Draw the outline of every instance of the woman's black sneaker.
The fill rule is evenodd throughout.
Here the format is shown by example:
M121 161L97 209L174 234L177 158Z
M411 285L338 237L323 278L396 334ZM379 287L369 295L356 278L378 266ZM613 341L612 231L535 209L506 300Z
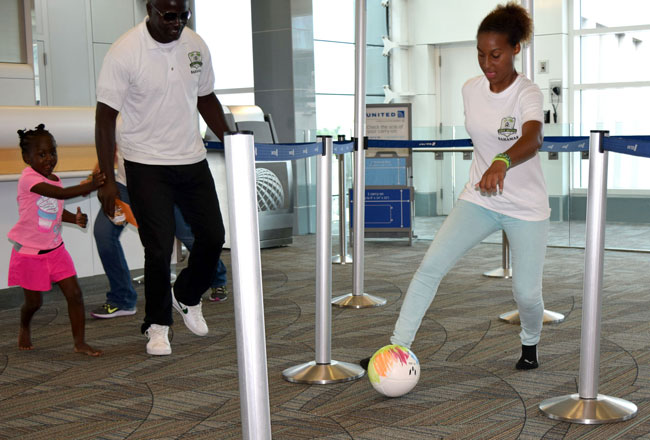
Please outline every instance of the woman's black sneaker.
M516 369L521 370L525 370L536 369L539 365L537 359L537 354L536 345L529 346L525 345L522 345L522 355L516 365Z

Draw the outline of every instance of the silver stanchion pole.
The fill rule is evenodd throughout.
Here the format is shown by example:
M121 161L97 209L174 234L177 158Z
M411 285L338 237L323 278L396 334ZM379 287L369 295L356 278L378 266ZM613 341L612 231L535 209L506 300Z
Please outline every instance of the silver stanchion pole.
M523 65L522 68L524 75L532 81L534 78L534 34L532 39L526 44L522 53L522 61ZM521 0L521 6L527 10L534 23L534 0Z
M502 231L502 267L489 271L485 272L483 275L487 277L500 278L508 279L512 277L512 270L510 266L510 256L509 243L505 231Z
M229 200L238 202L229 205L229 218L231 241L231 252L237 349L242 431L244 439L271 439L270 409L268 384L260 248L255 175L255 158L253 133L249 131L225 134L225 158Z
M360 366L331 359L331 287L332 271L330 259L331 255L331 222L332 194L331 187L332 165L332 138L325 135L322 139L323 145L323 154L318 158L317 165L317 240L316 275L315 354L316 360L286 369L282 373L284 379L295 383L326 384L343 382L355 380L365 375L365 371Z
M635 416L637 412L637 405L622 399L598 394L600 351L600 339L602 282L607 192L607 171L608 153L602 149L603 141L608 131L592 131L590 137L589 162L589 181L587 201L585 268L583 292L583 311L581 329L580 364L578 393L549 399L540 403L539 408L546 415L552 419L584 424L598 424L625 421Z
M510 267L510 259L509 244L504 230L503 235L503 267L489 272L483 274L489 277L512 278L512 270ZM534 78L534 44L531 40L524 48L522 52L523 62L523 73L532 81ZM565 315L560 313L547 310L543 310L543 324L559 323L565 320ZM520 324L520 319L518 310L514 310L500 315L498 319L513 324ZM534 19L534 0L522 0L521 3L523 7L527 9L532 19Z
M363 308L381 306L387 304L385 299L364 293L364 245L365 233L364 229L365 221L365 151L367 138L365 134L366 52L366 0L356 0L355 9L356 18L355 33L355 147L354 206L354 221L353 230L354 242L353 265L353 292L333 299L332 304L341 307Z
M352 263L352 258L350 254L349 256L346 235L347 230L346 213L346 199L345 176L345 154L338 154L338 178L339 200L339 255L332 256L332 263L339 264L343 264ZM340 141L345 141L345 136L340 134L337 139Z

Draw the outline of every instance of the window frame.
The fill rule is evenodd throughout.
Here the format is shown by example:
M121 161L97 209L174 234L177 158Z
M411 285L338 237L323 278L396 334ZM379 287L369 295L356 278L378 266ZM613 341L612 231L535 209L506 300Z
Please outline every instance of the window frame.
M619 26L611 27L589 28L585 29L577 28L580 24L575 21L576 13L579 18L582 0L572 0L568 11L569 15L568 20L569 25L568 34L569 41L568 48L568 110L573 122L571 131L571 135L586 135L581 132L583 126L582 91L650 87L650 81L629 81L611 82L583 83L581 72L582 66L581 39L586 36L615 34L620 33L644 31L650 31L650 23L642 25ZM582 160L579 153L573 153L570 157L570 192L576 194L586 192L586 186L576 186L576 182L580 185L583 180L582 173ZM634 196L650 195L650 189L628 188L630 189L609 189L610 194L624 194ZM580 173L577 178L574 173Z

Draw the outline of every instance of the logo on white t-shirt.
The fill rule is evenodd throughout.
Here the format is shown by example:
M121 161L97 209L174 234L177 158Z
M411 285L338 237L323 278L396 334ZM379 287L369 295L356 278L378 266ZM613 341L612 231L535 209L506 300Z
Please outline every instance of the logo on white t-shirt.
M499 140L504 140L506 141L516 139L512 137L517 133L517 129L515 125L516 121L515 117L503 117L501 123L501 128L497 130L499 136Z
M58 202L56 199L50 198L42 195L36 202L38 219L38 229L42 232L49 232L56 225L56 221L59 209Z
M188 56L190 60L190 64L189 65L191 69L191 73L197 73L201 72L202 63L202 59L201 52L199 51L193 51L188 53Z

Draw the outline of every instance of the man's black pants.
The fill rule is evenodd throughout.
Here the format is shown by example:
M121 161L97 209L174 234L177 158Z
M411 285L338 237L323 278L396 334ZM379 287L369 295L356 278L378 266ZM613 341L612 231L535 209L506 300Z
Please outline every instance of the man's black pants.
M171 325L173 321L170 282L170 263L174 242L175 221L174 216L174 205L178 205L185 220L190 226L195 238L193 248L190 254L187 267L178 275L174 288L176 299L186 305L192 306L198 304L202 295L209 287L222 250L225 232L214 183L206 160L191 165L148 165L124 160L127 184L132 209L138 225L139 235L145 251L145 316L143 331L151 324Z

